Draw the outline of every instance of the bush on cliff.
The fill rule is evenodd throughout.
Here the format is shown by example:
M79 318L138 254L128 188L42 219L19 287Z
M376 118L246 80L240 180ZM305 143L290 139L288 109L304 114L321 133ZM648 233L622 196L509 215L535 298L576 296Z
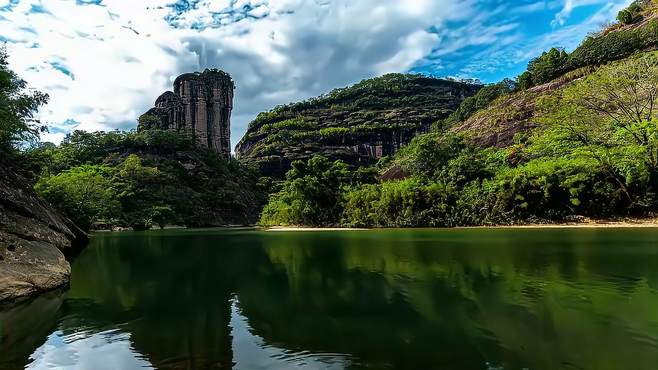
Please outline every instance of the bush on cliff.
M624 28L613 26L598 34L588 36L574 51L569 54L562 49L553 48L549 51L534 59L529 63L527 71L518 76L517 81L521 89L525 89L548 82L565 73L587 66L596 66L628 57L635 53L647 50L655 50L658 43L658 19L653 19L643 24L639 23L646 13L656 12L656 6L649 1L635 1L630 6L619 13L618 19L621 25L638 25Z
M569 56L565 50L561 48L553 48L546 52L542 53L542 55L533 59L529 62L527 71L525 73L529 76L520 78L522 85L526 85L529 80L532 84L532 86L539 85L548 82L566 72L566 66L569 59ZM521 88L527 88L531 86L521 86Z
M620 11L617 16L617 20L621 23L625 25L636 23L642 19L642 5L640 1L635 1L630 4L627 8Z
M439 129L441 129L466 120L478 111L485 108L493 101L501 96L506 95L517 89L517 82L509 79L505 79L498 83L486 85L479 90L475 95L465 98L460 105L447 119L438 122Z
M115 199L117 195L112 183L110 174L111 170L108 166L84 165L61 172L55 176L41 178L35 187L36 191L46 199L55 204L81 228L88 230L93 222L99 220L112 220L120 214L120 203Z

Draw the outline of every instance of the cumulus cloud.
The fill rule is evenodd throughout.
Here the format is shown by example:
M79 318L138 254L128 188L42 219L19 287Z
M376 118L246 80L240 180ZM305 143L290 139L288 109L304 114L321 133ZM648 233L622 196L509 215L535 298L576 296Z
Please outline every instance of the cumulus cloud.
M451 0L391 1L384 5L377 1L307 1L283 0L270 3L240 0L210 1L180 1L152 0L143 2L119 0L92 1L82 5L80 1L24 1L6 4L0 20L0 33L8 40L12 66L34 87L51 94L51 102L40 112L43 118L58 127L68 119L80 122L75 128L87 130L132 128L139 114L146 110L161 92L169 88L173 77L181 73L211 67L223 68L236 79L237 91L233 143L237 142L248 122L257 112L288 101L310 96L367 77L393 71L404 71L431 50L438 38L424 29L458 17L443 14L469 14L457 11L457 4ZM47 138L60 139L62 132L56 132ZM459 8L468 9L467 3Z
M172 81L179 74L211 67L223 69L232 75L237 85L231 143L236 144L255 115L276 105L320 94L329 90L388 72L421 71L445 75L456 70L463 74L476 74L480 70L499 66L490 56L506 57L500 52L523 39L518 20L505 17L512 11L520 13L560 7L553 2L520 0L519 4L492 2L441 0L269 0L69 0L55 1L33 0L0 0L0 39L7 42L13 68L34 87L51 94L51 101L40 113L43 120L52 123L53 130L44 139L58 141L72 129L95 130L128 129L136 126L136 118L150 107L161 92L171 88ZM445 56L459 54L470 50L459 67L443 71ZM581 1L567 0L559 10L565 18Z

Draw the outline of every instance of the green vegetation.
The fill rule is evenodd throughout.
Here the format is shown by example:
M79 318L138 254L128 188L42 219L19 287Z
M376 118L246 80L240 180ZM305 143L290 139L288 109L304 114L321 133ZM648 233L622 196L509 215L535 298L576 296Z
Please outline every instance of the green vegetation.
M528 136L519 135L515 145L502 149L475 147L466 136L437 132L418 136L394 158L394 164L410 175L405 179L380 183L349 183L345 180L330 181L322 176L328 173L326 168L309 164L304 178L328 184L328 188L319 192L307 182L300 182L297 170L291 170L280 192L272 197L261 219L264 224L342 224L348 226L396 227L501 224L536 221L562 220L573 215L604 217L653 214L658 208L658 201L655 196L658 185L658 53L649 53L601 67L591 75L538 100L541 126ZM305 216L289 211L292 204L298 204L297 209L309 214L320 213L309 222ZM347 179L343 164L334 163L340 178ZM319 196L327 201L294 202L298 199L314 199ZM327 189L331 189L331 196L324 196Z
M40 92L27 90L27 84L8 68L8 55L4 47L0 49L0 155L7 155L14 152L22 143L35 141L44 129L34 117L36 112L39 107L47 102L48 96Z
M519 88L525 89L548 82L566 73L588 66L595 66L628 57L639 51L650 50L655 50L658 42L658 19L653 19L644 24L640 24L641 20L655 12L656 7L655 2L647 0L639 0L632 3L628 8L621 11L618 16L619 24L610 27L598 33L589 36L570 54L559 48L554 48L529 62L527 71L518 77ZM625 25L629 27L619 27Z
M275 107L272 111L260 113L255 120L250 123L249 127L250 131L261 128L265 124L293 119L299 124L299 114L305 110L327 108L334 110L345 109L382 109L399 106L412 107L424 107L434 102L440 101L442 97L430 94L436 90L437 81L446 86L454 85L456 86L461 83L444 80L439 80L421 75L409 74L392 74L365 80L348 87L336 89L326 94L300 102Z
M642 19L642 12L643 8L642 6L642 2L637 0L630 4L627 8L620 11L617 16L617 20L622 24L627 25L634 24Z
M621 59L627 57L640 50L653 49L658 41L658 20L655 19L642 26L626 29L613 30L604 35L597 37L589 37L576 49L569 56L565 72L589 65L599 65L607 62Z
M420 75L406 74L388 74L380 77L364 80L352 86L335 90L322 96L297 103L279 106L268 112L261 113L250 124L247 132L235 149L240 160L259 166L264 175L283 178L292 161L301 159L307 160L316 154L322 154L331 160L340 159L351 165L375 164L376 160L369 151L373 141L381 141L380 148L383 155L391 155L400 146L407 144L416 133L428 131L434 123L444 119L459 106L464 97L473 96L482 85L450 80L443 80ZM501 84L487 88L487 93L474 100L464 115L469 114L498 93L503 88Z
M438 122L440 129L466 120L478 111L485 108L493 101L502 96L508 95L517 89L517 83L509 79L505 79L498 83L484 86L474 95L466 98L454 112L446 119Z
M77 131L66 137L60 146L44 145L29 150L23 154L40 178L36 185L37 192L56 206L83 228L119 226L143 229L155 225L163 226L169 224L196 226L229 224L246 224L252 222L259 200L255 190L257 176L234 160L226 161L213 152L194 147L192 140L185 136L169 131L148 130L136 132L101 132L89 133Z
M369 182L374 182L375 171L371 169L362 169L354 171L349 171L347 165L339 160L333 162L322 156L314 156L307 162L297 161L293 163L279 192L273 194L261 215L260 223L264 225L325 225L336 224L342 211L342 199L343 189L347 186Z
M542 55L530 61L526 72L519 76L519 84L521 89L526 89L532 86L539 85L548 82L564 73L566 65L569 59L568 55L564 49L552 48L550 51L542 53Z
M53 203L59 205L61 210L66 214L79 226L85 229L89 229L93 221L102 219L111 220L119 214L121 205L116 200L116 192L113 188L111 178L111 169L105 166L82 165L63 172L55 176L42 178L36 186L37 192Z

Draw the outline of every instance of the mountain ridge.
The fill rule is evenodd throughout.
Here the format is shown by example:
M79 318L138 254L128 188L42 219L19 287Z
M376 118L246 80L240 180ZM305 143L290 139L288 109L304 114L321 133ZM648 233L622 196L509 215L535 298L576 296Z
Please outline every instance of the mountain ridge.
M312 99L277 107L270 111L261 113L251 122L245 135L236 147L236 154L239 160L255 164L267 175L282 176L293 161L308 159L314 154L321 154L334 159L340 159L353 166L371 165L384 156L392 155L409 142L417 133L429 131L433 123L446 117L455 110L465 98L473 95L480 89L481 85L408 74L390 74L365 80L354 85L339 89Z

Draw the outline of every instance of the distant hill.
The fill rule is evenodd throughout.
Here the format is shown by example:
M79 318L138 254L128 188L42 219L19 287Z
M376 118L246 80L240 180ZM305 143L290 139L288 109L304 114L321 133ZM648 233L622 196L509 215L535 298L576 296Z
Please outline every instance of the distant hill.
M236 154L241 161L257 164L265 175L281 176L288 170L292 161L308 159L317 153L332 159L340 159L351 165L369 165L375 163L379 158L393 154L409 142L416 134L429 131L433 123L450 115L464 99L475 94L482 87L480 85L407 74L389 74L380 77L364 80L352 86L335 90L325 95L302 102L277 107L271 111L262 113L250 124L247 132L236 148Z

